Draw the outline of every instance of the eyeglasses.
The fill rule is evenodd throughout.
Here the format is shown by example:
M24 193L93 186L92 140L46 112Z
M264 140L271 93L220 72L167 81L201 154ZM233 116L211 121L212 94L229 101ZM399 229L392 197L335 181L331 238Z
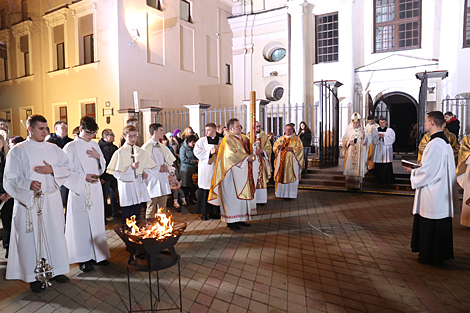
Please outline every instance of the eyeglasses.
M98 133L95 131L91 131L84 129L84 132L89 135L94 136Z

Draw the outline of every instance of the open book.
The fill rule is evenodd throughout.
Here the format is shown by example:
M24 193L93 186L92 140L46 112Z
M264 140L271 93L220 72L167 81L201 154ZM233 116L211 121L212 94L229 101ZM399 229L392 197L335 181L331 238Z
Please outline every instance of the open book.
M407 167L413 169L418 168L421 166L417 164L406 160L403 160L402 158L401 163L402 161L402 166Z

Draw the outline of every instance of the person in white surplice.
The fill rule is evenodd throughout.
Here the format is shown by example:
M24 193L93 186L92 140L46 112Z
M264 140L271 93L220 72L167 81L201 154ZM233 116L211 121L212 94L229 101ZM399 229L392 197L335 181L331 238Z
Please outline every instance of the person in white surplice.
M382 184L391 184L394 182L393 167L393 144L395 141L395 134L394 130L386 126L387 122L386 118L382 117L379 119L380 126L377 130L377 135L373 138L374 148L374 152L373 161L375 164L375 176L378 182Z
M47 120L41 115L31 115L26 122L30 136L23 142L16 145L7 155L4 177L4 190L15 199L8 261L6 275L6 279L19 279L30 283L31 291L36 292L43 290L41 282L36 280L35 268L40 257L46 257L46 261L52 266L53 276L52 280L61 283L70 281L64 274L69 273L69 262L64 231L64 214L59 188L67 179L71 173L71 169L68 157L60 148L44 141L47 134ZM38 250L38 233L42 229L48 249ZM41 207L44 224L43 230L38 224L38 211ZM44 195L38 199L34 196L40 192ZM41 198L44 200L43 205L37 200Z
M99 177L106 170L106 162L98 144L92 140L98 129L98 125L92 117L84 116L80 121L80 130L79 137L65 146L63 151L68 155L72 168L72 174L64 184L69 190L67 208L66 231L65 231L70 264L79 263L80 269L84 272L90 272L94 270L93 263L100 265L108 265L110 254L106 236L103 195Z
M220 208L209 203L207 201L209 194L212 179L215 169L218 150L223 138L217 133L215 123L209 123L205 125L205 132L206 136L199 139L196 143L193 152L195 156L199 160L198 167L198 192L196 212L197 214L201 214L201 219L204 221L211 219L220 219Z
M166 208L168 195L171 194L171 189L168 178L169 172L169 167L171 167L176 159L166 145L160 143L164 136L163 125L154 123L148 126L151 137L142 147L151 157L157 166L147 170L148 177L144 181L151 199L151 200L147 202L146 213L146 218L154 218L157 211L161 208Z
M257 159L255 155L250 154L250 143L248 138L241 133L241 126L238 119L230 119L227 124L228 131L221 143L218 151L215 169L211 184L208 201L211 205L220 205L220 212L222 221L227 223L227 226L232 230L239 230L241 226L250 226L251 224L245 222L251 220L251 211L256 209L255 192L256 188L253 176L253 162ZM263 153L261 149L256 153Z

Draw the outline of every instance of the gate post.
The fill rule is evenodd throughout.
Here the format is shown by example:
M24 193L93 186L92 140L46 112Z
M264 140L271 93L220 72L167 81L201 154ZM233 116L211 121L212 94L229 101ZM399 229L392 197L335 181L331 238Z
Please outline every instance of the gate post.
M198 134L199 138L205 136L204 127L204 122L202 119L202 111L209 108L211 105L199 103L199 104L188 105L184 105L189 111L189 125L185 125L187 126L191 126L196 133Z

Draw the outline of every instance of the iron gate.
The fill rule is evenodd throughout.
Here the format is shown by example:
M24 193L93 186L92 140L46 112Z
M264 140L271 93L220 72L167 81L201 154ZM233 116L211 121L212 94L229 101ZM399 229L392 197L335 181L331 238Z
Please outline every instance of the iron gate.
M465 97L457 95L452 99L448 94L445 99L442 100L442 112L445 113L451 111L460 121L460 127L458 139L460 141L467 135L468 125L468 110L470 103L470 96Z
M416 141L416 149L418 149L420 141L424 136L426 132L425 125L425 121L427 113L427 98L428 76L426 70L421 77L416 76L421 79L421 84L419 93L418 116L418 121Z
M341 86L342 84L338 82L324 81L322 80L318 85L320 89L319 106L320 106L319 125L319 168L327 168L337 166L339 157L339 100L337 96L337 87Z

